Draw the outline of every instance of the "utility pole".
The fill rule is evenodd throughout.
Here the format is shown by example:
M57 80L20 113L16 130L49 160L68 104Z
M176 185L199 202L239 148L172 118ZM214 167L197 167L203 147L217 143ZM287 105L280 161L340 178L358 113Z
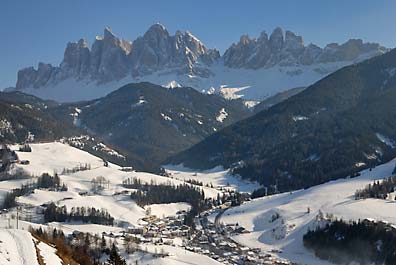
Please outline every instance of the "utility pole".
M16 223L17 229L19 229L19 213L20 207L17 207Z

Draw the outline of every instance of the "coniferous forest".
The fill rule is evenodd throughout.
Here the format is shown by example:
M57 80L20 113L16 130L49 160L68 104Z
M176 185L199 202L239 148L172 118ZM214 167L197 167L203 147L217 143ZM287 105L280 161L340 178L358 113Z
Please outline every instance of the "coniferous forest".
M313 231L309 231L303 238L304 245L315 252L315 255L322 259L339 264L350 264L354 262L361 264L390 265L396 264L396 228L382 222L375 222L366 220L355 222L346 222L341 220L337 220L323 227Z
M93 207L73 207L70 212L68 212L66 206L59 207L52 203L47 206L44 212L44 218L45 222L50 222L57 221L55 222L76 221L81 221L85 223L89 223L106 225L114 225L114 219L106 210L102 209L100 210Z
M389 197L389 193L391 193L395 191L396 179L396 177L392 176L380 181L376 181L371 184L369 184L363 189L357 190L355 193L355 199L377 198L378 199L386 199Z

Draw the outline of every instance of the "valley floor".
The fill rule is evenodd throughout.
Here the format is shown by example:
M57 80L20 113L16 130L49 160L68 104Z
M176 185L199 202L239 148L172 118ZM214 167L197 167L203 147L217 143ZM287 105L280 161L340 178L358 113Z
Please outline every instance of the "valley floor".
M156 204L149 205L143 208L137 205L128 195L134 190L122 187L122 180L136 178L144 183L171 184L176 185L188 183L181 176L189 176L193 172L178 172L173 170L168 177L141 172L126 170L114 164L109 163L107 167L103 160L78 149L59 142L52 143L31 144L32 152L17 152L19 159L29 161L28 166L17 163L13 165L12 171L24 170L29 178L0 181L0 201L2 201L6 193L25 184L33 183L42 173L59 174L61 182L67 186L68 190L61 192L48 189L36 189L33 193L16 198L21 207L18 214L20 219L17 231L16 210L4 211L0 216L0 240L4 238L4 248L0 255L0 259L10 260L10 262L1 264L36 264L37 258L32 258L36 251L31 235L27 231L30 226L46 229L62 229L66 235L77 231L98 234L105 233L109 240L117 240L122 249L122 242L120 236L127 230L142 227L142 220L147 214L148 207L151 213L162 219L169 216L176 216L176 213L189 210L191 206L186 203ZM146 243L141 246L144 251L129 255L125 255L126 260L133 264L137 261L146 264L221 264L208 256L186 250L182 245L182 239L175 238L173 245L158 245ZM94 207L98 209L106 209L115 220L114 226L77 222L55 222L43 224L43 216L39 213L49 202L53 202L58 206L66 206L69 211L73 207ZM208 185L198 186L190 184L204 191L205 197L210 198L215 198L223 193L223 186L233 190L240 183L244 183L252 190L257 184L250 185L229 175L225 170L214 170L211 174L216 175L212 188ZM38 243L37 247L46 264L57 264L55 250L44 243ZM104 190L96 193L92 191L92 178L104 177L106 181ZM163 251L170 254L161 258L153 255L157 252ZM10 246L17 251L22 250L25 254L21 255L6 248ZM79 167L87 167L87 169L66 172ZM18 150L18 146L13 146L12 149ZM12 236L17 232L18 238ZM31 255L32 257L26 257L23 255Z
M27 230L29 226L49 228L60 228L67 234L79 231L97 234L104 233L122 244L119 237L127 229L141 227L142 220L147 214L147 208L158 217L176 216L177 212L190 209L190 205L185 203L155 204L142 208L129 198L129 193L134 189L125 189L121 182L127 178L135 178L147 183L182 184L192 180L202 182L202 188L206 198L215 198L226 190L238 189L249 192L260 186L256 183L248 182L230 175L220 167L202 172L197 172L180 166L167 168L168 176L161 176L137 171L123 171L121 167L113 164L105 166L102 160L85 152L61 143L31 144L32 152L17 152L20 160L29 160L29 165L15 164L14 170L22 169L31 174L33 179L45 172L60 174L60 180L68 186L68 191L37 190L26 196L17 197L21 206L19 228ZM307 189L255 199L236 207L214 209L197 219L198 231L197 236L204 233L227 240L227 244L234 248L232 241L247 247L246 254L258 248L268 254L302 264L315 265L326 265L330 263L318 259L302 245L302 237L309 228L313 228L318 224L317 217L320 212L348 220L354 220L368 218L385 221L396 225L395 201L374 199L354 200L354 192L375 180L390 176L395 165L395 160L370 170L362 171L359 177L334 181ZM191 241L190 251L181 238L175 237L172 244L160 246L152 241L142 244L141 248L146 250L125 256L129 263L140 262L147 264L221 264L210 256L215 254L207 255L205 247L198 239ZM15 209L0 215L0 264L36 264L36 250L31 235L27 232L5 228L16 228ZM35 211L49 202L54 202L59 206L64 205L68 208L86 206L106 209L116 220L116 225L112 226L75 222L54 223L44 224ZM0 201L9 189L18 188L21 184L32 182L32 178L0 181ZM37 246L46 264L56 264L57 257L53 248L38 242ZM106 188L99 193L92 192L92 179L101 176L107 180ZM244 228L247 232L221 235L222 229L237 225ZM65 174L64 169L70 169L89 163L90 169ZM156 252L170 253L162 257L154 256Z

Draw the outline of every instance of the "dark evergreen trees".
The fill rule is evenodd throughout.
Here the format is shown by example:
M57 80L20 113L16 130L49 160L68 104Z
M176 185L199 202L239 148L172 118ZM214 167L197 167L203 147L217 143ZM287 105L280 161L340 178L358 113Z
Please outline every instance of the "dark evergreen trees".
M378 199L387 199L389 194L395 191L396 181L396 177L392 176L380 181L376 181L372 184L368 184L364 189L357 190L355 193L355 199L377 198Z
M33 192L35 187L35 186L34 182L33 184L22 184L20 188L14 189L10 192L9 192L5 195L5 199L3 200L2 209L8 209L17 206L16 200L16 196L17 197L29 194Z
M192 186L187 184L183 184L176 186L169 184L170 185L161 184L157 185L145 184L140 187L141 189L137 191L131 193L131 198L136 201L137 204L142 206L150 204L169 203L184 202L189 203L193 205L199 205L202 200L204 200L204 196L201 191L196 188Z
M67 191L67 186L63 183L61 186L59 177L56 173L54 177L53 177L46 173L45 173L38 177L36 182L32 182L28 184L23 184L20 188L14 189L10 192L7 193L1 207L4 209L8 209L16 206L16 197L27 195L33 192L37 188L46 188L44 189L52 188L58 191Z
M63 184L62 186L58 174L53 175L55 176L51 176L47 173L43 173L37 180L37 188L42 188L46 189L53 188L58 190L64 190L66 186Z
M138 205L143 206L151 204L171 203L184 202L191 204L191 209L185 219L185 223L188 225L192 225L194 217L200 213L201 211L206 209L213 205L213 201L209 199L205 199L204 191L189 184L174 185L170 182L165 184L156 184L155 182L147 183L143 183L138 179L135 178L131 179L123 180L123 187L137 189L138 191L131 192L131 197Z
M108 261L107 261L109 265L126 265L126 261L120 256L118 251L114 243L113 242L110 252L109 256Z
M366 220L355 222L345 222L341 220L336 220L321 229L319 228L304 235L303 239L304 245L308 248L313 250L318 257L339 264L349 264L353 262L360 264L391 265L396 264L396 229L390 225L380 222L375 222Z
M51 222L55 221L59 222L72 221L81 221L85 223L90 222L90 223L106 225L114 225L114 219L107 211L103 209L99 210L93 207L73 207L70 212L68 212L66 206L59 207L52 203L47 206L44 212L44 218L45 222Z
M30 228L30 231L35 238L39 240L47 243L55 247L59 256L69 264L93 265L106 264L123 265L127 263L121 258L115 245L111 249L107 248L105 243L105 248L101 248L98 243L99 239L99 235L93 235L89 233L79 233L66 237L61 230L54 229L48 232L40 228L36 229ZM103 256L104 253L110 256L109 261L104 263L99 261ZM101 239L105 242L103 235Z
M289 191L309 187L342 177L355 176L357 172L388 161L396 156L396 150L391 142L396 142L396 105L393 100L396 96L396 76L390 76L387 71L396 67L396 48L386 54L372 58L363 62L345 67L322 79L298 94L255 115L223 129L163 163L181 164L191 168L207 169L220 165L231 169L233 173L255 180L266 186L277 184L278 191Z

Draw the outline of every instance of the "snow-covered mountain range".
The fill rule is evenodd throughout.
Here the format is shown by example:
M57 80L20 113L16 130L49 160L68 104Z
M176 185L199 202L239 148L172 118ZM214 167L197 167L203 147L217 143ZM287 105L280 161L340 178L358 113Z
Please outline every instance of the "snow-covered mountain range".
M188 31L184 33L178 31L172 36L162 24L153 24L145 34L133 41L124 40L114 35L109 28L105 28L103 37L97 37L90 48L85 39L68 43L62 61L58 67L39 62L37 69L29 67L19 71L15 89L49 99L64 101L74 101L92 99L102 96L128 83L146 81L166 86L190 86L207 93L221 92L226 98L243 97L248 100L261 100L285 90L309 85L330 73L346 65L386 52L388 49L376 43L365 43L358 39L351 39L343 44L331 43L322 48L312 44L304 45L303 38L290 31L283 32L282 28L276 28L269 36L263 31L258 38L251 38L246 35L242 36L239 42L231 45L221 57L219 50L207 48L201 41Z

